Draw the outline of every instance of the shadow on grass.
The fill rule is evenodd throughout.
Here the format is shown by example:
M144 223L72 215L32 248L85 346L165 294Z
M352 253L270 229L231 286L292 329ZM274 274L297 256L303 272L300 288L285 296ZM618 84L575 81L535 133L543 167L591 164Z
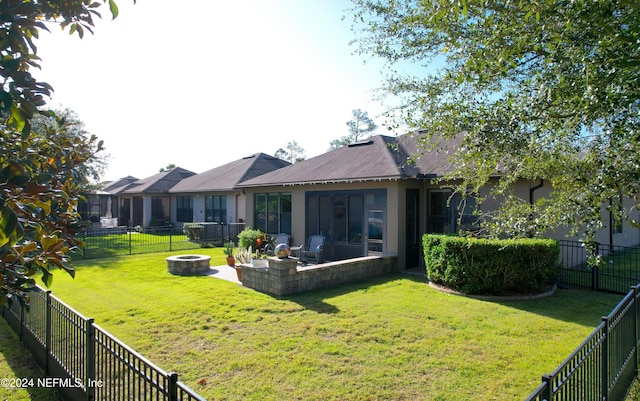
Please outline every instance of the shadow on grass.
M523 311L540 315L555 319L578 324L585 326L591 326L595 328L599 322L601 316L608 315L623 298L622 295L579 289L558 289L551 297L532 300L514 301L507 301L495 302L498 304L517 309Z
M335 305L327 304L324 300L359 291L364 291L374 286L401 279L407 279L419 281L417 277L411 276L406 276L400 273L392 273L362 281L341 284L333 287L323 288L307 291L279 298L297 303L306 309L314 311L323 314L334 314L340 311ZM422 282L426 281L423 277Z
M558 320L596 328L601 316L606 315L623 299L622 295L613 294L580 289L559 289L552 295L545 298L514 301L505 301L501 300L491 301L474 299L463 295L453 295L463 297L472 302L487 302ZM337 296L359 291L364 291L372 287L398 280L407 280L425 285L425 291L437 291L428 286L428 280L423 276L407 274L397 272L358 282L349 283L329 288L319 289L287 296L282 298L296 303L307 309L324 314L333 314L339 312L337 307L324 301Z
M0 363L5 363L14 375L11 377L2 377L8 379L28 379L33 378L34 381L44 376L33 360L29 351L24 348L15 334L4 318L0 317ZM25 386L25 389L28 394L31 401L54 401L61 400L55 389L41 387L35 386ZM15 399L15 395L10 393L12 389L4 387L0 389L0 394L7 393L1 397L6 400Z

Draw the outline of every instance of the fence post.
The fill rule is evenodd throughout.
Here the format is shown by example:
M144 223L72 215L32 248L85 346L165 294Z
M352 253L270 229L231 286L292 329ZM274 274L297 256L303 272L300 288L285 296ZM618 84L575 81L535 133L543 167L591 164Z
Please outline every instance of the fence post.
M133 226L132 228L128 230L129 238L129 254L132 255L132 242Z
M171 226L169 229L169 251L173 251L172 247L172 243L173 229Z
M24 320L24 312L26 307L24 302L23 300L19 300L20 306L20 325L19 336L20 342L24 344L23 340Z
M607 401L609 393L608 389L609 357L608 353L609 343L609 320L607 316L604 316L600 319L604 322L603 331L602 351L601 370L601 384L602 392L600 400Z
M545 389L542 395L542 400L546 401L550 401L552 396L553 391L552 384L552 379L550 375L546 374L542 376L542 382L546 384Z
M85 363L85 378L86 400L91 401L95 400L95 388L96 384L95 369L96 358L95 353L95 334L94 319L90 318L86 320L86 339L85 346L86 350Z
M178 401L178 391L177 385L178 379L178 375L176 372L172 372L168 374L168 393L169 401Z
M633 291L633 337L634 345L633 347L634 351L633 355L634 367L634 373L637 378L638 374L638 304L637 306L638 301L638 297L639 291L640 286L636 285L631 287Z
M52 307L51 302L51 291L47 290L45 293L45 300L46 304L45 311L45 353L44 372L45 376L49 375L49 364L51 348L52 328L52 318L51 311Z

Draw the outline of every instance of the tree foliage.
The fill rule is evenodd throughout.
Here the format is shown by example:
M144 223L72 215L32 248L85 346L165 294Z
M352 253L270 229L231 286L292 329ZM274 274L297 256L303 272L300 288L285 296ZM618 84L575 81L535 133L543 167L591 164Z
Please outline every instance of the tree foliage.
M275 157L289 162L295 163L306 159L305 150L295 140L287 143L286 147L278 149L274 154Z
M78 215L76 210L82 183L87 174L86 163L102 150L102 142L82 130L71 119L43 109L53 89L49 84L37 81L30 72L31 67L39 67L36 42L41 30L48 31L48 26L57 25L82 37L85 31L92 31L94 17L99 16L98 9L103 3L84 0L58 1L38 1L4 0L0 2L0 111L9 117L0 122L0 305L7 299L28 302L27 291L35 285L35 275L40 274L45 285L52 284L52 269L59 268L74 274L68 253L83 244L74 237ZM36 114L43 114L53 119L39 124L32 123ZM113 0L107 0L113 17L117 17L117 8Z
M358 141L366 135L371 133L377 129L378 127L372 119L368 116L368 112L358 109L352 111L353 119L346 122L349 132L349 134L338 139L331 140L329 150L333 150Z
M392 115L398 126L451 138L463 133L462 145L454 156L456 169L444 179L459 179L458 191L465 193L470 189L477 194L497 177L501 177L487 196L500 199L504 206L491 216L491 233L518 236L539 234L552 227L564 225L572 228L574 234L583 234L587 242L594 240L596 231L604 226L601 208L620 196L635 197L640 187L640 165L637 160L640 149L639 116L640 94L640 4L625 0L556 0L491 2L438 0L423 2L404 0L352 0L355 5L352 13L359 53L385 58L391 68L405 62L413 63L415 73L403 75L391 71L384 85L385 92L401 99L401 104ZM513 185L518 179L540 179L554 187L553 195L530 204L513 193ZM628 208L620 217L628 217Z
M169 171L176 167L177 166L173 163L168 163L166 167L161 167L159 170L159 172L162 172Z
M57 135L64 135L68 136L72 139L75 137L90 138L91 134L88 132L84 123L76 112L67 108L62 110L55 110L46 114L40 113L35 114L31 122L33 131L40 134L46 135L50 132L57 132ZM83 163L76 166L75 173L75 180L82 193L93 193L101 188L100 181L107 167L109 155L102 148L100 152L96 152L87 160Z

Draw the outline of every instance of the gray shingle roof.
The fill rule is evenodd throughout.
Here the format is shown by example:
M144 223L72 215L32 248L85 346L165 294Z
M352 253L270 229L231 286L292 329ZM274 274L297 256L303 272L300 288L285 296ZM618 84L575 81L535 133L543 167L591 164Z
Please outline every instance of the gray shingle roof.
M149 177L133 182L123 193L129 194L148 193L155 193L159 194L166 193L174 186L182 180L195 175L195 173L179 167L172 168L173 169L159 173Z
M138 178L131 176L127 176L111 183L103 188L103 191L107 192L113 195L117 195L127 189L129 185L139 180Z
M240 183L284 167L289 165L290 163L263 153L258 153L190 177L185 179L173 187L169 192L174 193L181 193L215 191L227 191L233 189Z
M453 153L459 141L440 141L434 150L425 150L421 156L420 134L410 134L397 137L393 137L378 135L362 141L283 168L243 182L237 186L241 187L341 182L346 182L424 178L426 176L440 176L450 168L449 155ZM414 160L415 155L420 156Z

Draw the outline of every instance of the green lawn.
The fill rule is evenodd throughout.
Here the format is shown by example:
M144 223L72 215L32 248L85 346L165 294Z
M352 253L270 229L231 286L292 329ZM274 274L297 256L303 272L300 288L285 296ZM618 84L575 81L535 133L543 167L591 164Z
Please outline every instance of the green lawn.
M602 290L613 291L622 293L626 293L632 285L637 285L640 281L640 252L634 248L628 248L627 252L620 251L604 256L602 265L597 268L597 271L593 271L586 262L572 269L566 269L561 271L562 282L572 285L576 285L590 287L592 284L592 277L597 273L598 288Z
M179 233L174 233L162 232L154 233L122 232L118 231L117 233L100 235L80 236L79 238L85 242L85 248L84 253L87 258L92 258L113 257L133 254L183 250L200 248L200 244L188 240L186 235ZM82 259L83 255L76 255L76 259Z
M166 272L166 253L107 259L84 260L77 262L77 276L74 281L61 272L54 275L53 293L167 371L177 371L181 379L209 400L522 400L540 383L541 375L550 372L569 355L620 300L622 296L574 290L559 290L553 297L531 301L509 302L486 302L439 292L429 287L423 278L398 274L326 290L314 291L280 299L208 276L186 277L172 276ZM196 253L212 255L212 264L224 264L222 249L198 249Z
M0 318L0 380L9 378L9 382L3 381L0 384L0 400L21 401L55 401L59 399L54 389L35 386L29 386L32 378L35 384L38 378L44 377L31 358L30 353L23 348L17 337L4 319ZM20 379L25 386L21 387L16 385L16 379Z

